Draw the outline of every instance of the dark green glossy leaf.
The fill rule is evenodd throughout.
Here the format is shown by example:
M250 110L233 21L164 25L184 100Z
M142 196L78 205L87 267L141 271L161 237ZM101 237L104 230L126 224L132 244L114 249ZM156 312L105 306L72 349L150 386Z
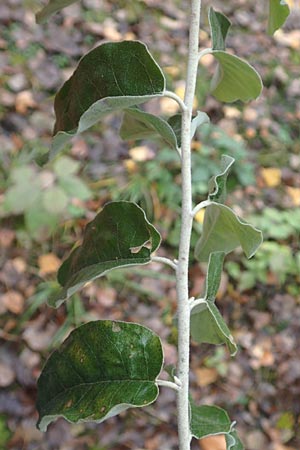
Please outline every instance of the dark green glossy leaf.
M125 111L121 128L120 133L121 138L127 140L133 140L155 138L160 137L172 148L178 150L177 138L172 128L168 122L158 116L145 112L137 108L130 108Z
M49 1L45 7L36 14L36 22L39 24L46 22L49 17L53 14L70 5L76 2L78 0L49 0Z
M285 1L283 0L269 0L269 6L268 29L268 34L273 35L275 32L277 30L284 24L290 12L289 7Z
M165 88L165 79L161 70L143 43L136 41L126 41L117 43L104 43L91 51L81 59L77 68L69 80L68 79L55 97L55 107L56 119L51 156L55 155L64 144L73 136L84 131L96 123L106 115L118 110L122 110L162 95Z
M211 33L212 41L212 50L225 50L226 46L225 43L226 39L231 23L226 16L221 13L216 11L211 7L209 9L209 21Z
M92 222L86 226L82 245L76 248L64 262L58 272L58 280L63 288L51 302L56 307L81 288L86 282L94 280L115 268L133 265L150 263L151 255L158 247L161 239L159 233L148 221L143 210L134 203L124 201L108 203Z
M226 198L226 184L229 171L231 167L235 160L231 157L227 155L222 155L221 160L221 172L217 175L212 177L209 183L209 194L208 198L213 201L220 203L224 203Z
M224 409L214 406L210 406L206 405L198 406L190 399L191 422L190 427L192 436L198 439L204 438L208 436L219 435L225 435L227 450L245 450L234 428L234 424L231 422L227 413Z
M221 344L225 343L233 356L236 352L237 348L232 336L226 324L214 303L220 283L225 252L217 252L215 253L211 253L209 261L206 279L206 291L203 301L192 309L191 314L191 335L194 340L199 343Z
M159 337L150 330L138 324L105 320L100 320L83 325L73 331L60 348L51 355L42 371L38 384L37 408L39 413L38 427L43 431L47 430L47 425L61 416L71 422L86 421L101 422L131 407L139 407L147 405L155 401L158 394L156 379L161 370L163 361L162 347Z
M213 77L211 85L212 94L219 100L223 102L233 102L239 100L246 102L255 99L260 95L262 88L262 82L260 77L256 70L249 64L236 56L230 54L223 51L214 50L211 52L218 61L218 66Z
M262 233L251 225L245 222L240 218L227 206L214 202L207 206L205 211L202 235L195 248L195 257L202 262L207 262L211 253L220 251L228 254L240 245L248 258L254 255L262 241Z

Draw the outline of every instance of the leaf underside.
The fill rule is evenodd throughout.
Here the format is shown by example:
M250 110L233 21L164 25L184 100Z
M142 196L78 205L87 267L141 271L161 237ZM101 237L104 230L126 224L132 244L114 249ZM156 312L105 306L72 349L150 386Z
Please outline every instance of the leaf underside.
M63 288L50 302L57 307L70 296L78 290L87 282L102 276L110 270L131 265L144 264L150 262L152 252L156 250L160 244L161 239L159 233L148 221L143 210L135 203L123 201L107 203L101 212L85 228L82 245L76 248L64 262L58 272L58 281Z
M201 262L207 262L211 253L222 251L226 254L241 246L246 256L249 258L253 256L262 242L262 233L251 225L243 221L227 206L213 201L206 209L204 219L202 235L195 248L195 257Z
M261 93L263 85L260 77L258 73L250 64L238 57L221 50L211 51L213 56L217 59L218 65L213 77L211 85L211 92L219 101L231 103L239 100L246 102L257 98Z
M269 35L273 35L285 22L290 12L288 4L283 0L269 0L269 10L268 25L267 30Z
M158 388L155 381L161 370L163 361L162 347L159 337L149 329L138 324L106 320L102 320L87 323L74 330L58 350L53 353L46 363L38 380L38 388L37 407L39 414L38 428L44 432L49 424L60 416L71 422L88 421L101 422L131 407L140 407L150 404L157 398Z
M79 0L49 0L45 7L40 10L36 15L36 22L39 24L46 22L49 17L62 9L74 3Z
M208 266L206 278L206 292L202 303L194 307L191 312L191 335L194 340L199 343L222 344L226 344L232 356L237 352L237 347L231 334L226 324L214 302L220 285L222 270L225 254L224 252L218 252L214 253L211 253Z

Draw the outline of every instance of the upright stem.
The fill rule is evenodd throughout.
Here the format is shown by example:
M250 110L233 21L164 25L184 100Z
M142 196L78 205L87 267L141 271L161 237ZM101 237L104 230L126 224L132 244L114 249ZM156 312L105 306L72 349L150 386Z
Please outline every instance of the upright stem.
M199 37L201 4L201 0L191 0L190 28L189 33L188 65L187 70L185 96L184 101L186 108L182 113L182 130L181 141L182 163L182 207L181 228L177 274L178 322L178 360L177 375L181 383L181 388L177 394L178 416L179 450L190 450L190 444L191 438L189 418L189 358L190 336L190 312L188 282L188 274L190 243L193 219L192 214L191 158L191 124L193 104L195 93L199 53Z

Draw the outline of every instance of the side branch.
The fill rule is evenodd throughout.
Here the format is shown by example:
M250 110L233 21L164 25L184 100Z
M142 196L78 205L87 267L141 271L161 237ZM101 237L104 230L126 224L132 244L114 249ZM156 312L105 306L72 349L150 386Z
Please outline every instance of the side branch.
M210 200L206 200L199 203L199 204L195 206L191 212L192 217L196 217L194 216L202 209L210 205L211 203L211 201Z
M179 385L173 382L164 380L158 380L160 379L156 380L157 385L160 386L168 387L174 390L178 391L182 388Z
M154 262L162 263L168 265L174 269L175 271L177 270L177 266L176 262L173 261L168 258L164 257L155 256L151 257L151 261Z
M187 110L187 107L182 99L175 93L171 91L165 91L164 94L165 97L168 97L176 101L180 107L181 111L183 112Z

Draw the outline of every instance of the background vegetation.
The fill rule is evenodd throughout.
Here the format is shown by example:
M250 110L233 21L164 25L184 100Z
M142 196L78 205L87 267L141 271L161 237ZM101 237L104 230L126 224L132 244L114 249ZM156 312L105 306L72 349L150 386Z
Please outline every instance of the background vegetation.
M54 274L73 242L80 239L82 228L109 199L128 199L138 202L163 235L165 255L174 257L178 239L179 187L173 181L181 181L176 153L166 148L159 151L153 142L145 141L126 143L117 137L121 116L109 118L82 139L75 138L68 153L41 170L33 161L48 148L54 119L52 108L54 92L70 74L81 55L93 46L105 40L140 39L147 43L179 95L182 91L182 83L187 27L185 2L85 0L66 9L43 28L35 24L32 10L40 5L32 1L10 0L0 6L0 24L3 30L0 40L0 129L0 265L2 269L0 275L0 449L80 450L176 448L176 429L172 406L175 393L164 390L157 403L140 412L132 411L98 426L93 424L70 426L63 420L53 424L45 435L36 430L35 392L36 380L49 350L64 338L74 326L94 318L142 320L163 338L167 363L175 363L176 330L171 321L175 306L174 278L172 274L158 266L154 274L145 267L132 271L120 270L109 274L109 285L104 279L85 288L83 294L57 310L50 310L45 304L54 287ZM231 360L225 349L208 346L192 347L193 386L201 385L201 402L215 402L224 406L237 422L247 450L297 450L300 445L299 419L300 369L298 344L300 337L300 151L299 2L291 0L292 13L283 31L271 38L265 35L263 2L213 1L232 20L235 30L228 39L228 46L248 58L263 76L265 88L261 99L245 107L238 103L223 106L206 94L213 63L209 55L204 58L197 93L197 102L212 118L212 125L204 127L193 143L194 193L200 202L206 196L208 179L218 171L220 155L226 153L237 159L230 180L229 203L264 232L265 242L254 260L245 261L237 251L228 261L218 302L240 347L237 358ZM192 292L198 293L204 281L204 272L198 263L191 267ZM172 112L175 103L167 98L147 105L149 112ZM209 45L208 24L204 23L201 38L204 46ZM194 237L201 231L203 216L198 214Z

